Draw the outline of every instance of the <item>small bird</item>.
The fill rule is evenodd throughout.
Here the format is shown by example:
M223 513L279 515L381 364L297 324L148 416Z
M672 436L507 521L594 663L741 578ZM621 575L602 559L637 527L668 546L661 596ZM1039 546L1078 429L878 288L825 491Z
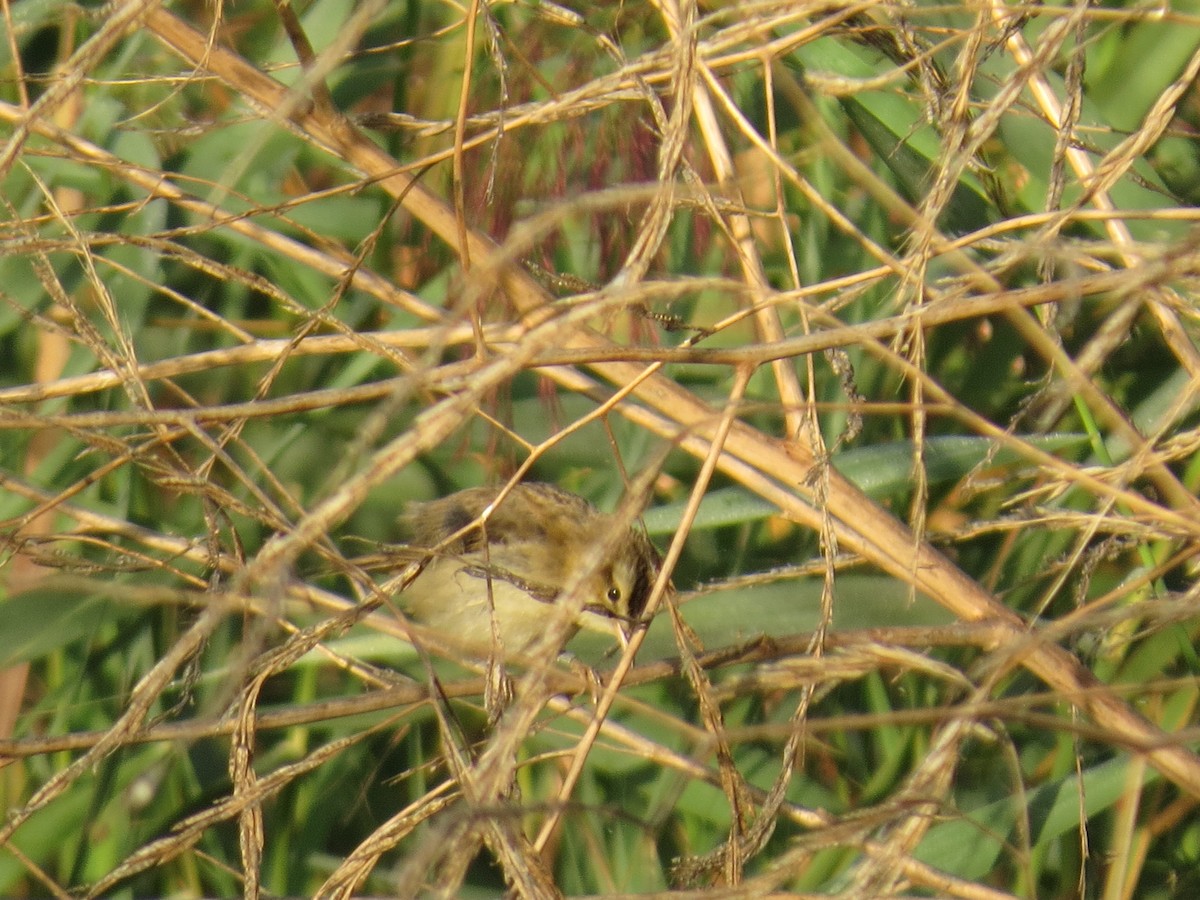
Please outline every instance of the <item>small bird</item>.
M564 591L578 578L583 611L566 629L567 639L582 626L612 634L615 623L624 641L640 620L661 565L661 557L644 533L601 511L581 497L546 483L517 483L500 500L501 488L470 488L441 499L412 505L404 517L412 538L403 555L426 561L423 570L398 596L400 603L417 622L441 633L448 642L484 658L495 651L493 625L506 654L523 654L548 630L555 604L564 599Z

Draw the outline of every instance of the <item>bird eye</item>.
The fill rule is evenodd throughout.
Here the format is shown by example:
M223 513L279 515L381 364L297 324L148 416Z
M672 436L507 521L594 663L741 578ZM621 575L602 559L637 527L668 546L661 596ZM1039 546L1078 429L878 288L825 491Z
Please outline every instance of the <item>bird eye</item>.
M621 597L621 592L619 588L614 585L607 590L607 599L614 604L620 601Z

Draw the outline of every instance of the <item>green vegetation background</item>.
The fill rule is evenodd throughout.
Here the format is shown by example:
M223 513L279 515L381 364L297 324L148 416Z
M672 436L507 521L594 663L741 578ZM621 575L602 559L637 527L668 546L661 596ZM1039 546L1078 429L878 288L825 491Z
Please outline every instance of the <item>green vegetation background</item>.
M575 389L536 362L586 367L534 326L571 318L647 363L661 353L664 377L771 439L823 447L834 469L955 564L1149 720L1194 749L1198 444L1196 199L1200 196L1199 5L925 4L606 4L576 11L546 3L393 3L85 4L30 0L2 6L0 53L0 588L0 689L14 715L0 719L1 894L147 896L374 894L496 896L522 859L565 895L737 890L983 896L1186 896L1200 888L1200 821L1194 797L991 642L867 551L836 546L721 471L691 518L686 499L703 470L682 426L672 441L629 410L650 408L599 378ZM528 477L555 482L611 510L640 472L652 471L644 524L661 548L687 534L673 576L695 651L739 650L702 660L703 677L680 673L680 631L658 617L594 747L582 739L594 700L587 690L556 697L516 745L516 782L499 803L476 804L446 757L491 747L478 674L439 660L442 703L416 702L432 678L386 606L349 627L373 581L346 562L396 540L405 504L507 477L531 460ZM397 195L309 127L336 111L464 229L503 247L483 260L446 236L408 194ZM293 91L283 106L263 106L249 74L189 62L170 41L171 16ZM352 480L445 414L446 436L314 525ZM512 300L502 273L529 268L552 299L534 313ZM581 637L571 650L602 674L614 666L611 647ZM269 567L274 542L304 525L303 551ZM483 365L526 349L510 377L479 381ZM740 365L668 349L754 350ZM559 791L578 747L584 766L568 798ZM549 816L562 817L546 848L528 846ZM778 355L802 392L800 405L770 364Z

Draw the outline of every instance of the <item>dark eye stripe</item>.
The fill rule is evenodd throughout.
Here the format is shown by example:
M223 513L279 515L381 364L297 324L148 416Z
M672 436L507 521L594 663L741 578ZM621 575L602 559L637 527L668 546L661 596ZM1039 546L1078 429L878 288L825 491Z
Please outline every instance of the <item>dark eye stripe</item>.
M471 524L474 518L464 506L455 504L449 507L446 511L443 520L443 526L446 533L451 534L460 530Z
M638 571L628 604L628 615L631 620L636 620L640 619L648 601L652 586L649 568L645 566L638 566Z
M635 621L641 618L645 610L654 582L658 566L661 560L657 550L642 537L639 543L644 542L637 560L636 571L628 602L627 614L630 619Z
M448 536L457 532L471 524L475 518L463 505L453 504L444 512L443 521L444 536ZM476 530L463 535L458 544L463 552L469 552L478 548L481 542L480 533Z

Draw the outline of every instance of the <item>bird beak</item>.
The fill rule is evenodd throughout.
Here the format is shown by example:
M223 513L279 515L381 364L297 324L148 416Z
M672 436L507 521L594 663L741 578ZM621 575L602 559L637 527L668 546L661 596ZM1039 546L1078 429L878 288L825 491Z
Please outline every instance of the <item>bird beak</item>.
M632 634L632 630L627 628L625 623L621 623L616 630L617 639L623 652L627 650L629 645L629 640Z

